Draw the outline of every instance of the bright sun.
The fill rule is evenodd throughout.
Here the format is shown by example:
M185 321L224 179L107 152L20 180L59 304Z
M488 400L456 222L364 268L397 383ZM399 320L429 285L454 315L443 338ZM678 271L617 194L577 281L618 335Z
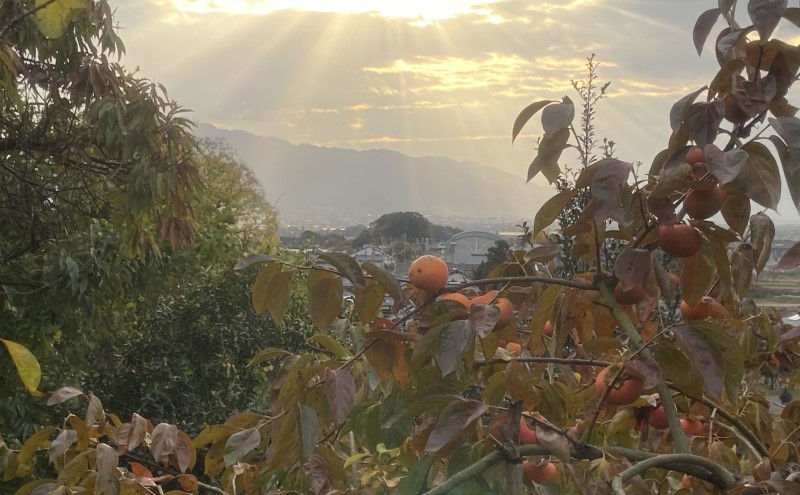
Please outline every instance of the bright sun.
M481 7L499 0L299 0L166 0L180 11L187 13L211 13L216 12L234 14L265 14L282 10L295 10L349 14L372 13L385 17L431 20L440 20L474 12Z

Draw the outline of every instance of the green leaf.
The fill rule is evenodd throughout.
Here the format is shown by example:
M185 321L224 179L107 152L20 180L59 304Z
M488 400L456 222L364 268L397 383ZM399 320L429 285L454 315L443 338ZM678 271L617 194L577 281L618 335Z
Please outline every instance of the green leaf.
M566 147L570 135L568 129L562 129L553 134L544 134L539 144L538 153L529 167L527 177L527 183L541 171L551 184L552 184L560 173L560 169L558 165L558 160L561 154Z
M560 213L567 205L579 192L574 189L570 189L558 193L545 202L536 213L534 221L534 227L531 235L535 236L556 221Z
M363 270L379 283L387 295L391 296L396 305L402 300L401 288L398 280L392 273L370 262L364 262L361 266Z
M770 136L771 141L777 150L783 169L787 187L797 211L800 212L800 119L793 117L784 117L776 119L770 119L768 120L780 137L776 136Z
M377 317L378 311L381 307L384 301L384 291L380 284L372 281L365 287L355 287L355 298L354 311L358 316L362 323L369 323Z
M555 103L555 100L544 100L542 101L534 102L522 110L515 120L512 131L512 144L521 130L530 119L532 117L540 110L550 103Z
M505 399L506 388L505 375L503 372L496 372L486 380L484 389L482 395L483 400L486 404L494 406L500 406Z
M211 425L206 427L193 439L192 444L196 448L200 448L208 444L212 444L239 431L238 428L232 426L219 424L217 425Z
M312 345L319 346L330 352L336 359L343 360L350 358L350 353L346 347L329 335L316 334L307 339L307 342Z
M258 447L261 441L261 435L259 429L254 427L240 431L230 436L227 440L225 444L224 462L226 466L232 466L237 463L248 454Z
M691 307L695 307L706 294L714 279L714 266L713 258L710 254L709 243L704 240L700 251L690 257L681 259L680 278L681 293L683 297Z
M83 10L90 6L90 0L36 0L35 2L37 23L44 36L52 39L61 37L72 20Z
M701 336L707 343L715 348L722 353L724 368L724 387L729 400L735 400L739 391L744 372L744 355L738 344L723 330L708 322L698 321L694 321L691 326L697 330L697 334Z
M724 219L731 229L742 235L747 227L751 211L751 204L749 199L745 194L741 186L735 182L724 185L725 193L725 199L721 209L721 213Z
M22 477L27 476L33 467L32 461L36 451L45 447L49 441L50 437L60 429L53 427L49 427L38 431L27 439L21 447L17 456L17 464L18 466L16 471L17 477Z
M749 158L735 182L741 186L746 196L766 208L776 209L781 196L781 178L777 163L774 157L767 147L759 142L751 141L740 148L748 153Z
M255 366L259 365L263 362L290 355L289 352L282 349L272 348L267 348L257 352L255 356L248 362L248 366Z
M299 426L298 430L300 435L301 443L301 460L309 460L314 453L319 438L319 420L316 413L309 407L303 404L298 404L298 416Z
M35 396L39 396L42 394L37 389L41 379L41 370L39 362L36 358L27 348L22 345L12 341L0 339L5 346L17 370L18 375L28 392Z
M772 242L775 236L775 226L771 219L764 212L760 212L750 218L751 242L753 250L756 274L758 275L763 270L771 255Z
M324 270L312 269L308 275L307 282L309 294L309 312L313 322L321 332L327 332L330 326L337 317L341 308L343 300L343 284L341 278L335 274Z
M418 495L427 485L428 474L435 460L435 456L425 456L411 466L408 476L403 479L398 485L396 491L397 495Z
M364 276L361 268L356 260L352 257L344 253L337 252L321 253L317 259L329 264L335 268L340 276L347 278L356 288L365 286Z

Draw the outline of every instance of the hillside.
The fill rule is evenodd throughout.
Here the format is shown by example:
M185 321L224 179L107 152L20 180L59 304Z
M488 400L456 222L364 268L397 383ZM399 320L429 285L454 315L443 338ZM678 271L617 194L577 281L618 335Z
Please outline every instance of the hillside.
M416 211L433 218L499 218L531 220L539 206L554 193L548 188L525 183L523 178L472 162L461 162L442 157L412 157L388 150L361 151L321 147L303 144L297 145L275 138L258 136L246 132L222 130L206 124L199 124L197 134L202 137L221 138L229 142L242 161L252 168L266 190L267 197L280 211L282 223L367 223L381 214L396 211Z

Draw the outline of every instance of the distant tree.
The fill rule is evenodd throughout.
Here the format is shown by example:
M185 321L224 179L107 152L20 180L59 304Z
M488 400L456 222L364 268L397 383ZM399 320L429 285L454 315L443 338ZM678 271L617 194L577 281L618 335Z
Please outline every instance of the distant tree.
M511 248L507 241L501 239L494 242L494 246L489 247L487 251L486 257L477 267L473 269L471 275L473 279L479 279L486 278L493 269L501 264L506 262L508 257L508 250Z
M355 247L360 247L366 244L374 243L389 242L396 240L401 240L414 243L418 239L430 238L434 242L443 241L462 231L453 227L436 225L432 223L419 212L394 212L383 215L373 222L350 243Z
M433 242L442 242L447 240L453 236L463 231L456 227L439 225L437 224L431 224L430 229L430 237Z

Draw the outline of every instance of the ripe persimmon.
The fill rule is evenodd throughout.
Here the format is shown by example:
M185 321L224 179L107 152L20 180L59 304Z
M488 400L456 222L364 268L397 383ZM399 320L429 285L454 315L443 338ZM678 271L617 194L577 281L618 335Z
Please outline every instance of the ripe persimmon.
M496 290L491 290L483 294L473 297L469 299L470 303L470 306L480 303L487 304L495 300L499 292Z
M506 327L513 321L514 317L513 306L511 302L506 298L499 298L495 301L495 305L499 308L500 312L497 323L495 327L496 329L500 329Z
M431 293L436 293L444 287L449 277L449 270L445 261L437 256L429 255L424 255L411 262L408 273L409 283L418 289Z
M720 211L725 198L724 190L720 186L716 185L709 189L702 189L694 190L687 195L684 201L683 205L686 212L690 217L701 220L709 218L716 214Z
M519 429L519 444L522 445L534 444L538 444L538 438L535 429L529 427L524 419L525 418L520 418Z
M459 303L463 305L467 310L471 306L470 299L465 295L457 292L454 292L443 295L439 300L451 300Z
M680 424L681 428L686 435L693 436L702 436L708 434L708 425L700 420L692 418L680 418Z
M659 226L658 236L660 248L667 254L677 257L691 257L699 251L702 243L702 235L697 229L690 225L685 224L663 225Z
M615 285L614 292L615 299L619 305L630 305L637 304L646 298L647 294L644 286L640 284L628 290L623 290L621 282L620 282Z
M704 297L695 307L691 307L685 300L680 303L680 311L682 316L685 321L696 320L702 320L708 317L711 312L711 307L710 302Z
M549 462L539 465L532 463L526 459L523 463L524 480L529 484L535 483L539 484L558 479L558 471L556 467L553 463Z
M505 346L506 351L508 351L511 356L518 356L521 354L522 348L520 344L516 342L508 342Z
M745 123L750 117L741 107L735 96L731 93L727 93L723 98L724 108L724 118L730 122L736 124Z
M703 149L699 147L694 147L687 153L685 161L690 165L694 165L698 163L705 163L706 159L705 160L705 155Z
M648 424L652 427L661 430L666 430L669 426L663 405L661 405L651 410L648 415Z
M635 376L623 374L623 377L617 381L607 394L605 401L606 404L618 406L632 403L641 395L644 385L644 381L640 378ZM597 398L601 398L609 387L606 379L611 368L605 368L599 372L595 380L595 388ZM613 378L613 375L607 378Z

